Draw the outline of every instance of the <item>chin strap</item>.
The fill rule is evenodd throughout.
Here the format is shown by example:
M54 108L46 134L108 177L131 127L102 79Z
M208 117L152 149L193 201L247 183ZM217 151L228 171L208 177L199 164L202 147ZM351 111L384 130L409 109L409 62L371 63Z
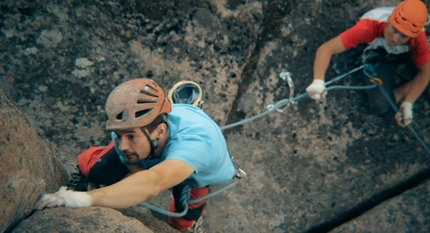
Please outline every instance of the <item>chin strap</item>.
M146 131L146 130L143 129L143 126L141 129L143 133L147 138L150 144L151 148L150 155L145 159L149 159L150 160L156 158L155 153L157 151L158 147L158 138L154 140L151 139L149 135Z

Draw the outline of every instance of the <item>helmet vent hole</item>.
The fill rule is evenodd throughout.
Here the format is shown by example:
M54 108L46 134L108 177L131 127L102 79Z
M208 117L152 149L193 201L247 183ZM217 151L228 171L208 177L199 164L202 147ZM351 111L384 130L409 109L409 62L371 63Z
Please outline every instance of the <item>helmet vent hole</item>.
M153 108L148 109L139 111L138 110L135 114L135 118L138 118L142 116L147 114L153 110Z
M157 89L153 86L147 83L145 86L146 87L150 88L155 91L157 91Z
M138 99L137 102L138 104L153 103L157 103L157 101L155 100L142 99Z
M129 111L125 110L123 111L116 116L116 119L119 120L126 121L128 116L128 112Z
M160 97L158 95L148 92L144 90L141 90L140 93L154 97ZM149 86L148 84L147 86Z

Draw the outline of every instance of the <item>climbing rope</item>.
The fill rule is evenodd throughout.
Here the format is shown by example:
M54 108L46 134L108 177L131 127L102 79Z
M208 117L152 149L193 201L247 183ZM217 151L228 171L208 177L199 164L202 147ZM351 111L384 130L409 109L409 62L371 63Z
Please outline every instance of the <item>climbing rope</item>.
M382 81L377 77L374 67L369 64L365 64L353 69L326 82L325 85L327 86L342 79L351 74L362 69L364 73L368 76L372 85L362 86L348 86L338 85L330 86L325 89L326 92L337 89L363 90L378 87L387 99L395 111L398 112L399 110L397 106L387 93L382 87ZM290 98L284 99L274 104L267 105L268 110L249 118L227 125L220 127L223 130L232 128L252 121L262 117L274 111L282 112L292 104L308 96L306 92L293 97L294 85L291 78L291 74L288 72L284 72L279 75L280 77L285 80L290 88ZM137 205L142 206L159 213L171 217L182 217L188 212L188 204L196 203L214 196L236 185L237 181L231 183L216 191L197 199L190 200L189 195L189 190L185 190L180 200L184 206L184 210L180 213L172 212L159 208L147 203L143 202ZM422 145L430 155L430 150L423 140L409 123L408 128ZM240 169L238 169L239 175L235 174L237 178L241 178L241 173L243 177L247 175Z
M338 81L342 79L348 75L362 69L364 74L369 77L370 82L374 84L366 86L343 86L337 85L328 87L324 90L327 92L334 89L346 89L361 90L374 88L379 87L381 91L387 99L390 104L395 112L399 112L398 107L382 87L382 80L376 77L376 72L374 66L370 64L364 64L343 74L338 76L324 84L327 86L334 82ZM271 104L267 106L268 110L252 117L227 125L221 127L222 130L232 128L249 122L262 117L276 110L279 112L283 112L290 104L302 99L308 96L306 92L299 95L293 98L291 96L294 86L291 80L291 74L287 72L280 75L282 79L286 80L290 87L290 98L284 99L279 101L275 104ZM412 126L411 124L407 125L408 128L429 154L430 154L430 150L423 140Z
M220 127L222 131L223 130L238 126L262 117L276 110L282 112L291 104L308 96L307 93L303 93L293 98L294 89L294 85L291 78L291 74L288 72L284 72L280 74L281 78L285 80L290 88L290 98L281 100L275 104L268 106L268 110L260 114L232 124ZM143 202L137 205L142 206L151 210L170 217L183 217L187 213L188 209L188 204L196 203L203 200L214 196L236 185L237 181L231 183L216 191L204 196L197 199L190 200L188 194L189 196L189 191L185 189L180 199L180 201L184 207L183 211L179 213L175 212L171 212L152 205L145 202ZM329 91L335 89L368 89L376 87L376 84L368 86L332 86L328 87L325 91ZM364 65L352 70L344 74L340 75L329 81L325 83L328 85L342 79L348 75L353 73L364 68ZM242 170L238 168L236 172L236 177L240 179L242 177L247 176Z
M365 71L364 73L368 76L371 82L373 82L377 83L380 90L396 113L400 111L396 104L387 92L382 86L382 82L378 77L377 79L377 74L374 66L370 64L366 64ZM408 124L407 127L412 133L414 136L420 143L430 156L430 150L426 143L424 141L412 126L411 124Z
M355 206L341 213L336 215L325 221L304 231L303 233L323 232L327 232L357 217L381 203L417 186L430 177L430 166L419 171L408 178L392 186L374 194L370 197L360 202ZM368 75L371 81L378 83L378 86L385 97L393 109L397 112L400 112L396 104L384 88L382 88L382 82L378 82L379 78L372 78L377 76L376 72ZM413 127L410 125L406 125L430 155L430 151L428 147Z
M290 104L302 99L303 99L309 95L305 92L291 99L292 88L291 87L295 88L292 84L289 73L281 73L281 78L285 77L290 87L290 98L284 99L280 101L275 104L271 104L267 106L269 109L259 114L249 118L227 125L220 127L222 131L223 130L235 127L252 121L262 117L276 110L280 112L284 111ZM332 79L325 83L326 86L338 81L355 72L365 68L365 65L362 65ZM329 91L335 89L368 89L376 87L376 85L372 85L370 86L333 86L329 87L324 91Z
M214 191L206 195L196 199L190 199L190 193L191 189L189 186L185 186L183 190L181 192L181 196L179 201L185 209L183 211L179 213L175 212L171 212L157 207L145 202L140 203L139 205L164 215L171 217L182 217L187 213L188 209L188 204L198 203L199 202L219 194L220 193L235 186L238 182L239 181L235 181L223 186L223 187L216 191ZM240 179L246 177L246 173L233 161L233 164L235 168L235 174L233 178Z
M209 194L196 199L189 200L189 191L191 190L184 190L183 192L183 196L181 196L180 201L182 202L182 206L184 206L184 210L183 211L179 213L175 212L171 212L154 206L150 204L143 202L137 205L139 205L164 215L171 217L182 217L187 213L188 209L188 204L196 203L214 196L234 186L239 182L235 181L231 183L216 191L212 192Z

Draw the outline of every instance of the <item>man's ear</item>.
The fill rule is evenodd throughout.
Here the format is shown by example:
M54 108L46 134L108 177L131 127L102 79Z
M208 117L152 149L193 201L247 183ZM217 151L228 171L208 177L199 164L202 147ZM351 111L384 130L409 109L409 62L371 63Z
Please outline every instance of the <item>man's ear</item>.
M167 125L166 123L162 123L158 125L156 131L157 129L157 135L158 135L157 137L159 138L165 136L166 133L167 135Z

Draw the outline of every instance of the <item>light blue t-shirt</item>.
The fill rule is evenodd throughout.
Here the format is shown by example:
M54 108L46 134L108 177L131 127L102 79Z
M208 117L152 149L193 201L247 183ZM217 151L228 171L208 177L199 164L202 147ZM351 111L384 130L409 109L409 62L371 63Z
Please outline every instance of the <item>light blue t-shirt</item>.
M234 167L227 149L226 141L218 125L207 115L199 108L189 104L172 104L172 112L168 114L169 118L167 123L168 127L168 140L163 150L161 157L151 160L145 159L140 163L143 168L148 169L164 160L175 159L182 161L193 167L194 173L184 181L192 187L204 187L210 185L222 184L232 179L234 175ZM118 141L113 131L112 138L115 143L115 148L120 155L120 159L124 162L123 154L118 149Z

